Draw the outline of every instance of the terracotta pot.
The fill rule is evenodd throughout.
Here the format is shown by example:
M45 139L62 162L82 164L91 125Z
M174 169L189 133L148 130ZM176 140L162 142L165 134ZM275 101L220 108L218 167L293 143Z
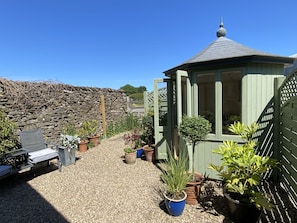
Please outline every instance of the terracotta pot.
M79 144L79 151L82 152L86 152L88 148L88 142L90 141L86 140L82 140Z
M136 160L136 150L135 152L127 153L125 153L125 162L128 164L135 164Z
M89 137L90 144L91 142L94 146L95 147L99 145L99 135L95 136Z
M186 203L190 205L197 205L199 202L200 195L201 191L202 183L203 185L204 177L199 173L195 173L195 177L196 181L190 182L187 185L185 190L187 194L187 196Z
M146 146L143 146L143 150L145 154L146 160L149 162L153 162L154 160L154 148L147 146L149 145L144 145Z

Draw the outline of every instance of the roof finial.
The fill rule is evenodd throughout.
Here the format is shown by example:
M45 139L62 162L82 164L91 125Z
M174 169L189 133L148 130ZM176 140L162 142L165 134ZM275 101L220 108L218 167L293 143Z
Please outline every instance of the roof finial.
M220 26L218 27L221 27L217 30L216 34L218 38L221 37L225 37L226 35L226 29L224 28L223 19L221 18Z

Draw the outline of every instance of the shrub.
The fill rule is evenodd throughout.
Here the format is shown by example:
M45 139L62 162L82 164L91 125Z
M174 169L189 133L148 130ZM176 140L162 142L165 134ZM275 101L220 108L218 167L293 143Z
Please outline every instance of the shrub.
M7 117L5 115L1 110L0 112L0 154L2 154L12 150L20 148L19 147L19 142L18 142L16 133L17 125L13 122Z

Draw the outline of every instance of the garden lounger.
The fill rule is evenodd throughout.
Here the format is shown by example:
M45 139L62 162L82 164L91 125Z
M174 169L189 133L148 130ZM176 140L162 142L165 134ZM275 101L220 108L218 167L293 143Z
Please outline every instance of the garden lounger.
M50 160L57 159L58 161L58 167L60 172L61 170L61 163L59 157L58 151L55 150L51 148L48 148L47 144L44 141L42 133L40 128L36 128L38 129L20 131L20 136L22 148L28 151L28 163L32 164L32 166L45 161L49 162Z

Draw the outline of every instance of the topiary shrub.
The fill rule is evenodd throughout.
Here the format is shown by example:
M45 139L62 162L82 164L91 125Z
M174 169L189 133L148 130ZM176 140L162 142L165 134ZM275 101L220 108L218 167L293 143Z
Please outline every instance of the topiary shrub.
M179 133L183 136L185 140L192 144L192 167L193 181L195 181L194 167L195 147L198 142L206 138L206 137L211 130L211 123L206 119L202 116L198 115L199 116L183 116L182 121L179 127Z

